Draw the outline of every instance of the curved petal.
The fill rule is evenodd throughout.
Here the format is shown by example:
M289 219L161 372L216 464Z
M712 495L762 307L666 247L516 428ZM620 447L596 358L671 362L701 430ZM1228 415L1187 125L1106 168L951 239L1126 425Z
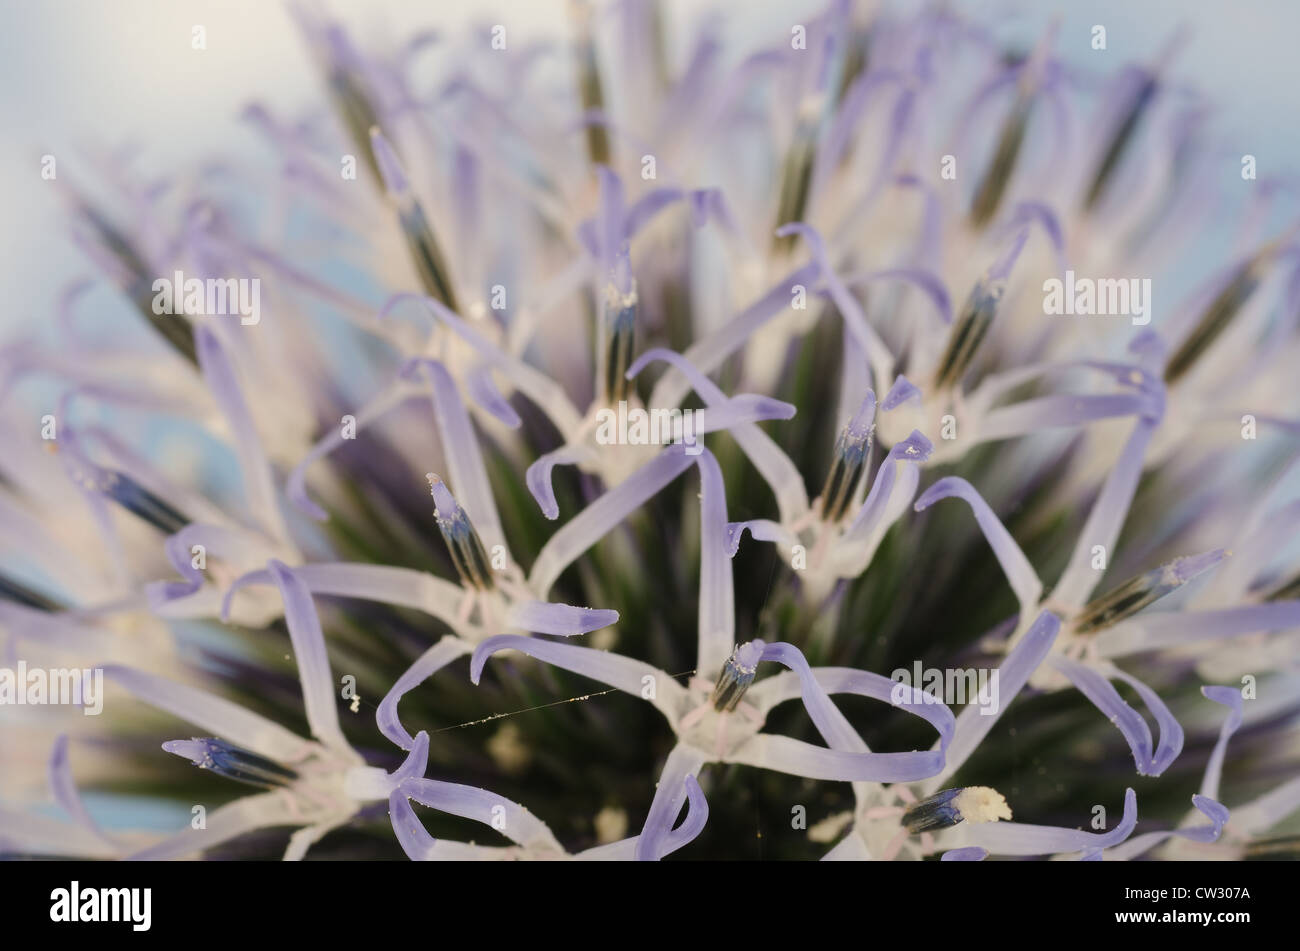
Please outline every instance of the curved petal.
M1021 639L1010 651L998 671L998 703L992 715L986 713L987 707L970 703L957 718L952 741L947 752L947 762L942 772L923 786L926 795L931 794L967 760L1023 688L1033 673L1047 656L1060 629L1060 621L1054 614L1045 611L1040 614Z
M469 646L458 637L448 636L443 638L423 653L394 683L379 704L376 713L376 722L382 734L402 749L413 749L415 741L401 724L397 714L397 704L403 696L439 670L459 657L470 652Z
M1043 586L1028 559L991 509L970 483L958 477L946 477L939 480L922 494L913 506L917 512L923 511L936 501L954 497L960 498L970 506L978 524L993 551L1020 603L1021 616L1025 617L1037 606L1041 598Z
M856 753L828 749L779 735L757 734L723 759L726 763L748 765L812 779L892 783L897 782L913 782L936 775L944 766L944 754L940 751L892 753Z
M690 791L688 782L706 762L706 756L693 748L677 744L667 758L656 787L656 791L635 848L635 858L640 861L660 859L673 849L668 847L672 832L672 827ZM695 837L697 830L674 847L679 847ZM692 818L689 812L683 828L691 824ZM704 827L701 819L699 828ZM707 818L707 808L703 814Z
M1110 683L1106 675L1093 669L1058 656L1051 659L1050 664L1060 671L1120 730L1131 750L1140 775L1159 775L1164 769L1153 757L1151 732L1144 719L1124 700Z
M397 788L401 793L428 807L476 821L492 827L514 842L525 847L548 848L563 853L562 849L545 823L534 816L523 806L481 788L423 778L406 780Z
M498 651L513 649L547 663L596 680L635 696L648 699L672 720L677 710L686 701L686 691L671 677L648 664L606 651L515 635L498 635L485 640L475 648L471 663L471 681L477 685L487 658ZM646 690L653 683L653 691Z
M1127 839L1134 829L1137 819L1135 791L1129 787L1125 793L1123 818L1111 831L1103 833L1090 833L1079 830L1003 821L969 826L965 838L973 845L985 848L990 854L1005 855L1043 855L1075 852L1112 847Z
M670 446L618 485L594 501L553 536L540 551L530 574L529 584L539 597L544 597L566 568L625 518L693 464L695 457L687 454L683 446Z
M267 565L280 591L285 607L285 618L295 656L309 725L312 734L326 746L339 750L352 751L340 729L333 682L322 628L309 590L282 561L272 560Z

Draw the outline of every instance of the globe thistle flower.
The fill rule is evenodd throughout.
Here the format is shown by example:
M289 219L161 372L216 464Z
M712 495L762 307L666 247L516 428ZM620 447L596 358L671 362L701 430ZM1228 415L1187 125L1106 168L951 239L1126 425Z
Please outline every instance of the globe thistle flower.
M525 40L512 22L373 42L322 6L290 4L319 85L305 110L248 102L238 151L152 175L130 150L108 150L56 181L75 245L93 272L62 289L52 325L0 347L6 453L0 460L0 700L18 712L0 723L0 853L25 856L640 860L749 857L844 860L1256 858L1293 855L1300 747L1295 741L1300 413L1289 369L1300 355L1300 245L1282 180L1256 182L1246 202L1222 201L1222 154L1203 94L1178 79L1184 32L1113 76L1080 69L1055 21L1023 51L942 5L893 10L837 0L747 44L717 18L675 37L654 0L572 4L562 33ZM21 669L100 671L109 695L46 703L10 674ZM1241 224L1209 263L1192 239L1228 219ZM954 690L986 673L995 693Z

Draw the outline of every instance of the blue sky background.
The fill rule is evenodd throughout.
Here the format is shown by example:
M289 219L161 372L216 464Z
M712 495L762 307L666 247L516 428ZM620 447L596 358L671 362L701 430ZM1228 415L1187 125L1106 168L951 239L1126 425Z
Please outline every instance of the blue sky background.
M5 291L0 333L48 320L62 282L88 268L67 241L61 205L39 174L40 154L68 155L76 146L138 142L150 166L163 169L219 152L237 154L264 147L238 118L241 107L255 97L290 112L312 101L318 90L306 52L282 5L273 0L0 0L0 129L0 182L3 216L0 275ZM1030 3L954 0L955 7L998 23L1000 32L1026 46L1055 14L1063 16L1057 50L1078 64L1103 68L1150 57L1180 21L1195 31L1172 75L1199 84L1221 105L1219 124L1233 150L1258 156L1260 178L1300 167L1300 128L1294 120L1299 74L1295 38L1300 31L1300 4L1289 0L1040 0ZM452 34L467 25L472 7L476 22L507 23L513 37L561 29L566 21L564 0L535 0L466 4L440 0L335 0L327 5L365 38L395 37L431 25ZM731 27L754 36L780 30L823 5L789 0L724 0L743 14L727 18ZM670 0L672 28L682 29L709 5L696 0ZM1096 22L1108 27L1108 51L1090 50L1090 29ZM207 50L192 50L189 37L195 23L207 28Z

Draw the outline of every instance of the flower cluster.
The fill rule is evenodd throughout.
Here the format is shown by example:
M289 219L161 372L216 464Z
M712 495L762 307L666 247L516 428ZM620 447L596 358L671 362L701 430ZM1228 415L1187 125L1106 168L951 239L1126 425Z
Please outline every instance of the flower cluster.
M152 180L123 152L57 184L94 275L65 289L52 332L10 341L0 353L7 413L0 471L0 619L6 667L99 671L109 690L102 718L9 691L0 797L0 853L103 857L255 855L469 859L663 859L666 855L851 859L1247 857L1285 854L1300 801L1300 389L1300 236L1286 224L1282 182L1256 181L1212 139L1201 94L1173 80L1180 35L1150 63L1102 77L1074 67L1056 27L1023 52L942 6L888 13L837 0L743 51L712 18L674 50L657 0L574 3L564 38L529 42L508 23L372 46L316 7L291 8L322 79L322 104L293 117L252 102L240 155ZM1229 254L1200 276L1198 235L1238 215ZM935 684L909 682L912 666L938 669ZM989 690L954 698L966 674Z

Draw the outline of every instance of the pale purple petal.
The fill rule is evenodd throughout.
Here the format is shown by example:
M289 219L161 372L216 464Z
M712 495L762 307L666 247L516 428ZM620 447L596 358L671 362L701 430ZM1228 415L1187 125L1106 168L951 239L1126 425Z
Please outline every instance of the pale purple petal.
M1144 719L1121 697L1105 676L1090 668L1058 656L1052 659L1051 664L1059 670L1120 730L1131 749L1139 775L1160 775L1152 755L1152 739L1150 730Z
M1159 731L1159 736L1153 759L1154 775L1158 775L1166 769L1181 752L1184 742L1184 731L1162 699L1146 684L1117 668L1109 667L1106 675L1116 677L1125 682L1137 692L1155 720Z
M727 527L727 552L733 558L737 552L743 536L747 530L756 541L773 542L788 546L797 543L798 538L777 522L765 519L755 519L742 522L729 523Z
M582 445L565 446L544 454L527 467L525 480L530 492L538 503L545 517L552 520L557 519L559 514L558 502L554 493L552 474L555 466L576 464L589 458L590 452Z
M1103 657L1115 657L1140 652L1185 645L1201 641L1228 638L1250 633L1290 629L1300 626L1300 600L1272 602L1210 611L1165 612L1143 615L1098 636L1097 653Z
M697 750L678 744L669 754L659 778L654 797L635 847L635 858L640 861L657 860L670 851L666 846L674 824L689 791L686 779L694 776L705 762L705 758ZM689 814L684 825L691 821Z
M205 828L197 829L188 826L170 837L130 856L131 860L155 861L179 858L206 850L259 829L300 825L299 812L289 799L279 792L270 792L242 798L208 812Z
M978 846L971 846L948 850L940 857L940 861L981 861L988 857L988 850Z
M195 340L199 364L213 396L233 434L234 446L239 459L248 505L261 527L274 537L284 539L288 535L279 507L271 470L247 404L240 390L234 364L212 331L202 325L195 328Z
M318 521L328 520L328 513L309 497L306 486L306 473L311 465L332 453L351 439L343 436L343 426L331 427L327 434L317 441L307 454L290 472L286 482L286 495L296 508ZM389 412L420 396L411 392L409 382L400 379L387 387L354 414L356 422L355 433L359 434L363 429Z
M298 565L292 569L298 580L314 595L356 598L418 610L436 617L455 629L461 624L457 611L464 596L464 588L429 573L412 569L365 563L340 562ZM233 597L239 590L250 585L274 584L274 579L268 570L255 570L239 577L231 585L223 599L222 614L223 620L228 616Z
M401 789L394 789L389 795L389 815L395 835L405 854L413 861L425 861L429 859L436 841L428 832L418 818L410 804L406 794Z
M965 480L958 477L946 477L939 480L922 494L913 506L917 512L923 511L937 501L948 498L960 498L970 506L978 524L994 553L1020 603L1021 612L1024 617L1038 605L1042 592L1042 583L1024 553L979 493Z
M516 650L547 663L599 681L637 697L642 697L647 682L655 685L655 698L651 701L663 711L674 710L685 696L685 690L666 674L648 664L611 652L517 635L499 635L486 639L475 648L471 662L471 681L477 685L487 658L500 650Z
M341 750L351 750L339 727L336 697L323 633L310 591L284 563L272 559L267 565L280 591L284 603L285 617L298 669L309 726L312 734L326 746Z
M412 749L415 742L400 722L397 713L397 704L404 695L445 666L471 650L465 642L455 636L445 636L421 655L398 679L389 690L379 704L376 713L376 722L382 734L402 749Z
M535 633L562 636L573 636L587 633L615 624L619 621L619 612L608 609L595 609L541 601L530 600L513 604L507 623L512 627Z
M518 414L501 393L492 377L492 367L480 363L466 374L465 383L468 393L475 402L506 426L513 429L521 427L522 422Z
M109 841L85 808L72 773L68 755L68 735L60 734L55 740L47 770L50 787L56 799L66 812L74 818L78 824L99 837Z
M778 735L757 734L725 758L725 762L749 765L812 779L842 781L893 782L913 782L934 776L944 767L944 753L939 751L892 753L856 753L833 750Z
M1076 612L1083 607L1091 593L1101 579L1101 573L1092 567L1094 546L1103 546L1108 562L1113 558L1114 546L1126 517L1141 474L1146 450L1159 421L1143 418L1138 421L1118 460L1108 476L1079 537L1069 563L1053 593L1053 600Z
M1003 821L970 826L967 832L967 840L998 855L1043 855L1075 852L1112 847L1122 842L1132 833L1137 821L1136 798L1134 790L1130 788L1125 791L1123 818L1111 831L1103 833L1090 833L1079 830Z
M773 491L783 518L793 520L808 510L808 499L802 476L789 458L765 432L751 423L737 422L730 427L730 433ZM710 411L713 407L725 404L728 399L718 386L680 354L663 348L651 348L637 358L627 372L628 379L634 378L652 361L666 361L682 373ZM709 412L705 412L706 425L712 422Z
M1207 764L1200 791L1200 795L1212 800L1218 800L1223 765L1229 740L1241 725L1243 718L1243 697L1240 689L1236 687L1218 686L1204 686L1200 689L1205 697L1230 709L1220 732L1218 739Z
M1153 404L1148 395L1136 393L1091 395L1057 394L1037 398L990 410L977 423L977 437L980 442L996 441L1055 428L1074 427L1098 420L1140 414L1149 412Z
M992 714L986 713L987 708L977 704L969 704L957 718L952 741L948 749L944 771L923 787L927 795L939 788L940 783L962 766L987 735L1047 656L1059 632L1060 622L1056 615L1045 611L1040 614L1017 644L1012 648L998 670L998 705Z
M897 477L897 463L915 465L928 459L933 450L933 445L920 431L914 430L908 438L895 444L882 460L864 503L841 539L842 544L851 546L860 544L868 539L883 517L891 499Z
M549 847L562 851L546 824L516 803L483 789L471 786L422 778L406 780L398 787L399 791L422 805L488 825L519 845Z
M450 374L440 362L420 359L419 365L433 389L433 407L445 459L460 501L488 551L500 544L508 551L482 454L472 423Z
M664 450L620 484L594 501L549 540L538 555L529 578L531 588L540 596L544 596L567 567L593 545L691 465L696 458L687 454L682 446L671 446Z
M904 376L899 374L881 404L882 411L890 411L910 400L920 403L923 398L921 391Z
M278 724L230 701L191 687L124 666L111 665L103 667L105 678L119 684L142 700L231 743L281 763L291 763L300 760L310 752L312 745Z
M730 558L725 490L722 474L715 458L707 449L696 459L700 478L700 574L697 623L698 642L697 674L706 679L716 676L734 648L735 620L734 592Z
M778 282L764 295L717 330L691 345L683 356L702 373L710 373L717 369L727 358L740 349L763 326L790 307L795 286L807 286L818 274L819 268L816 263L811 263L792 272ZM679 406L690 386L681 373L668 372L656 383L648 403L653 406Z

